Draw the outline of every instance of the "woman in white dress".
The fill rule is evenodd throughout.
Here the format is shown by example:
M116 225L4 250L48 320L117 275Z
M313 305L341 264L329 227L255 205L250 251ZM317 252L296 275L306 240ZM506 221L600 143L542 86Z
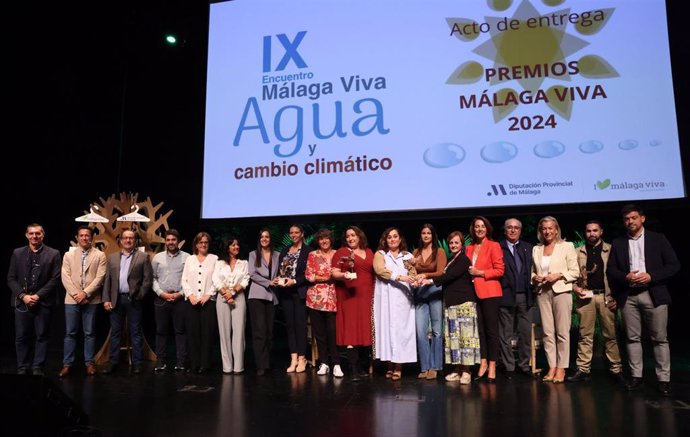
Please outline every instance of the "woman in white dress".
M223 374L240 374L244 371L245 329L247 308L245 290L249 283L248 262L238 258L240 250L239 242L236 237L230 236L226 241L228 256L227 260L218 260L213 275L213 284L218 294L216 308L220 340Z
M374 296L374 358L388 363L388 370L385 377L395 380L400 380L402 373L402 363L417 362L415 318L415 307L411 288L416 272L409 262L412 258L412 254L408 253L405 241L397 228L391 227L383 231L373 263L376 276Z

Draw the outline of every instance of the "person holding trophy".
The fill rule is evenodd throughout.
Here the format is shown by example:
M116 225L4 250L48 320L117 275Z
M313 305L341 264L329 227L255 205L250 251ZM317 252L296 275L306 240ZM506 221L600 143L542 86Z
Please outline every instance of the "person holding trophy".
M336 342L338 346L345 346L353 380L357 380L368 375L367 371L360 365L362 353L369 357L368 351L372 344L372 316L371 312L374 288L373 253L368 247L367 237L358 226L350 226L344 230L343 239L343 246L336 251L332 259L332 267L331 275L336 281L337 310L336 315Z
M305 273L308 256L311 249L304 241L304 231L300 225L294 224L289 229L289 234L292 244L281 251L279 259L279 275L273 279L272 284L278 292L279 303L285 316L289 350L291 355L290 366L286 369L286 373L305 372L307 363L305 355L307 346L306 292L309 284L305 277Z
M377 251L374 256L374 269L376 276L373 312L374 310L374 352L375 358L387 363L388 367L385 377L396 381L402 378L402 363L413 363L417 361L415 318L415 310L412 287L416 287L416 280L417 272L410 262L413 258L412 254L408 252L404 238L396 227L389 227L382 233Z

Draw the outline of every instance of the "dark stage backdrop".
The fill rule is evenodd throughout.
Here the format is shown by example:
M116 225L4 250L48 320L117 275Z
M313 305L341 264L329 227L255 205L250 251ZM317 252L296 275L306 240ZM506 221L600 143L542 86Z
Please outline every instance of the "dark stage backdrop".
M261 225L273 225L283 233L292 221L310 224L361 224L374 246L386 225L399 225L410 242L415 242L420 225L427 221L436 225L441 236L456 228L466 232L471 217L477 214L488 216L498 229L507 216L516 215L532 226L528 238L535 240L533 225L542 215L555 215L561 222L568 238L573 240L586 219L596 217L605 220L609 239L622 231L618 217L619 204L588 204L415 213L294 217L254 220L199 221L203 154L208 6L202 0L146 1L125 0L118 2L75 2L49 3L38 8L25 2L12 2L6 13L5 71L2 175L5 233L0 250L0 270L5 280L11 249L26 244L25 226L32 221L43 224L47 233L45 243L65 252L77 226L73 219L88 210L90 203L120 192L139 193L139 199L151 198L154 203L164 202L163 211L174 210L168 224L179 229L188 242L198 230L208 230L215 236L240 232L245 257ZM690 259L680 241L685 238L690 203L686 201L644 203L648 210L648 227L668 234L685 267L674 283L671 330L681 332L680 313L688 302ZM682 2L667 2L676 102L684 168L688 168L690 93L684 61L690 57L690 42ZM6 285L0 303L0 347L13 348L13 317ZM167 46L162 37L167 31L176 31L183 41L176 47ZM62 331L57 318L51 348L62 349ZM443 187L452 196L453 186ZM313 201L305 194L302 201ZM263 203L271 199L254 199Z

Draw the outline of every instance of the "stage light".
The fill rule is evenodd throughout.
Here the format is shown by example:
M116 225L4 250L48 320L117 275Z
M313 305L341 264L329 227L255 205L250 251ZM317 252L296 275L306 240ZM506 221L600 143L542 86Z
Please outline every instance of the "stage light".
M176 36L172 34L169 34L165 36L165 41L170 45L176 45L178 41Z

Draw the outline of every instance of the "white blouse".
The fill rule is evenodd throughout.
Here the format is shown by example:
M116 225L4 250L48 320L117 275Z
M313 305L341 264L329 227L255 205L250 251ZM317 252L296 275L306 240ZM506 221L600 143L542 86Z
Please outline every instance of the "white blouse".
M235 264L234 270L226 261L222 260L217 262L214 270L212 279L215 290L218 291L224 287L232 290L238 283L243 290L248 286L249 282L248 263L246 260L240 260L238 259Z
M208 254L204 260L200 262L196 255L191 255L186 259L182 276L182 287L186 300L193 294L199 299L204 294L210 295L213 301L216 297L216 290L213 284L212 278L218 258L215 254Z

